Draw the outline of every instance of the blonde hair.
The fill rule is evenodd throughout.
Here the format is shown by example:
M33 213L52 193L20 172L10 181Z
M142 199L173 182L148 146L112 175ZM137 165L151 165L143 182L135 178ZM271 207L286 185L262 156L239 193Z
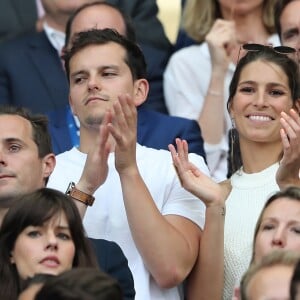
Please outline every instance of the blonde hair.
M182 22L182 26L189 36L199 43L203 41L206 35L209 31L217 18L222 18L220 6L217 0L187 0L183 11ZM268 33L271 34L275 33L274 16L274 6L277 0L264 0L263 7L263 22Z
M240 300L248 300L247 292L247 288L252 278L259 272L264 269L270 268L276 266L284 266L291 267L294 269L299 261L300 257L300 253L298 252L286 250L280 250L276 249L271 252L265 256L258 262L252 263L248 269L244 274L241 280L240 289Z

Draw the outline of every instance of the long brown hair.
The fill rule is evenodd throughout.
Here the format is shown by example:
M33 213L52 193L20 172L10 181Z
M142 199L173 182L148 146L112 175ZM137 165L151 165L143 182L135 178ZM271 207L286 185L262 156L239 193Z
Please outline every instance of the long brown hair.
M53 189L43 188L32 193L19 197L5 216L0 231L0 299L13 300L17 299L18 292L20 291L20 279L15 264L11 264L10 258L11 252L14 248L15 242L21 232L28 226L41 226L53 217L64 211L69 227L72 239L76 250L73 262L73 267L97 267L96 259L85 233L77 207L69 197L61 192Z

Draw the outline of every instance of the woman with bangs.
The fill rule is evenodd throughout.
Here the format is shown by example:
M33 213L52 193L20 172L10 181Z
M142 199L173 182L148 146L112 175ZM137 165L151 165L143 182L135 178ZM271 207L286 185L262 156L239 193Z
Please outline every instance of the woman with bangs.
M15 300L22 289L25 281L37 274L48 274L57 275L72 268L83 267L98 267L94 253L90 247L88 239L86 238L80 216L76 206L64 193L50 189L44 188L32 193L20 197L4 217L0 232L0 299Z
M198 260L189 278L187 289L187 299L218 299L222 298L227 300L232 298L235 285L240 282L241 277L248 267L252 256L252 240L256 222L268 196L282 187L289 184L299 185L300 149L300 132L299 101L300 97L299 68L294 61L286 55L280 53L268 46L246 45L243 47L249 50L244 57L240 59L230 85L228 105L229 113L235 126L231 135L230 168L233 174L228 180L218 184L206 176L192 164L188 160L188 146L186 141L176 140L177 150L171 144L169 147L183 187L195 195L206 204L206 221L201 240Z

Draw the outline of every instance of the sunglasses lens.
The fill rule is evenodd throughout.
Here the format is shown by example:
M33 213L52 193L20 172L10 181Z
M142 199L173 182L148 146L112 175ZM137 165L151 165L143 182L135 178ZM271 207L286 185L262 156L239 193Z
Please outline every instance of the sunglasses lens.
M245 44L241 47L245 50L250 51L259 51L263 50L265 46L260 44L250 43L249 44Z
M288 54L295 53L296 51L296 49L290 47L284 46L279 46L272 48L277 52L284 54Z

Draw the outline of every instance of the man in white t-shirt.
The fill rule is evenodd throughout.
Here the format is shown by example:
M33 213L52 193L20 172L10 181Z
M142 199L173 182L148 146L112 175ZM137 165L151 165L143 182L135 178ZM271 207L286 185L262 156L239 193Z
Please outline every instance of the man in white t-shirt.
M78 33L71 49L66 52L65 59L66 72L70 83L70 104L73 112L80 120L80 143L78 147L57 156L57 164L48 186L64 191L70 181L77 182L75 186L71 183L70 194L77 194L77 203L81 213L84 217L84 224L89 237L104 238L118 242L126 255L135 280L136 299L182 299L180 285L190 272L197 258L201 232L204 225L205 208L203 203L182 188L175 172L170 153L164 150L156 150L136 144L136 122L137 118L136 107L145 101L149 87L146 78L146 68L143 55L139 47L111 29L100 30L94 29L89 31ZM190 158L205 174L209 173L202 157L192 154ZM95 198L94 205L87 209L87 205L92 203L92 193Z

